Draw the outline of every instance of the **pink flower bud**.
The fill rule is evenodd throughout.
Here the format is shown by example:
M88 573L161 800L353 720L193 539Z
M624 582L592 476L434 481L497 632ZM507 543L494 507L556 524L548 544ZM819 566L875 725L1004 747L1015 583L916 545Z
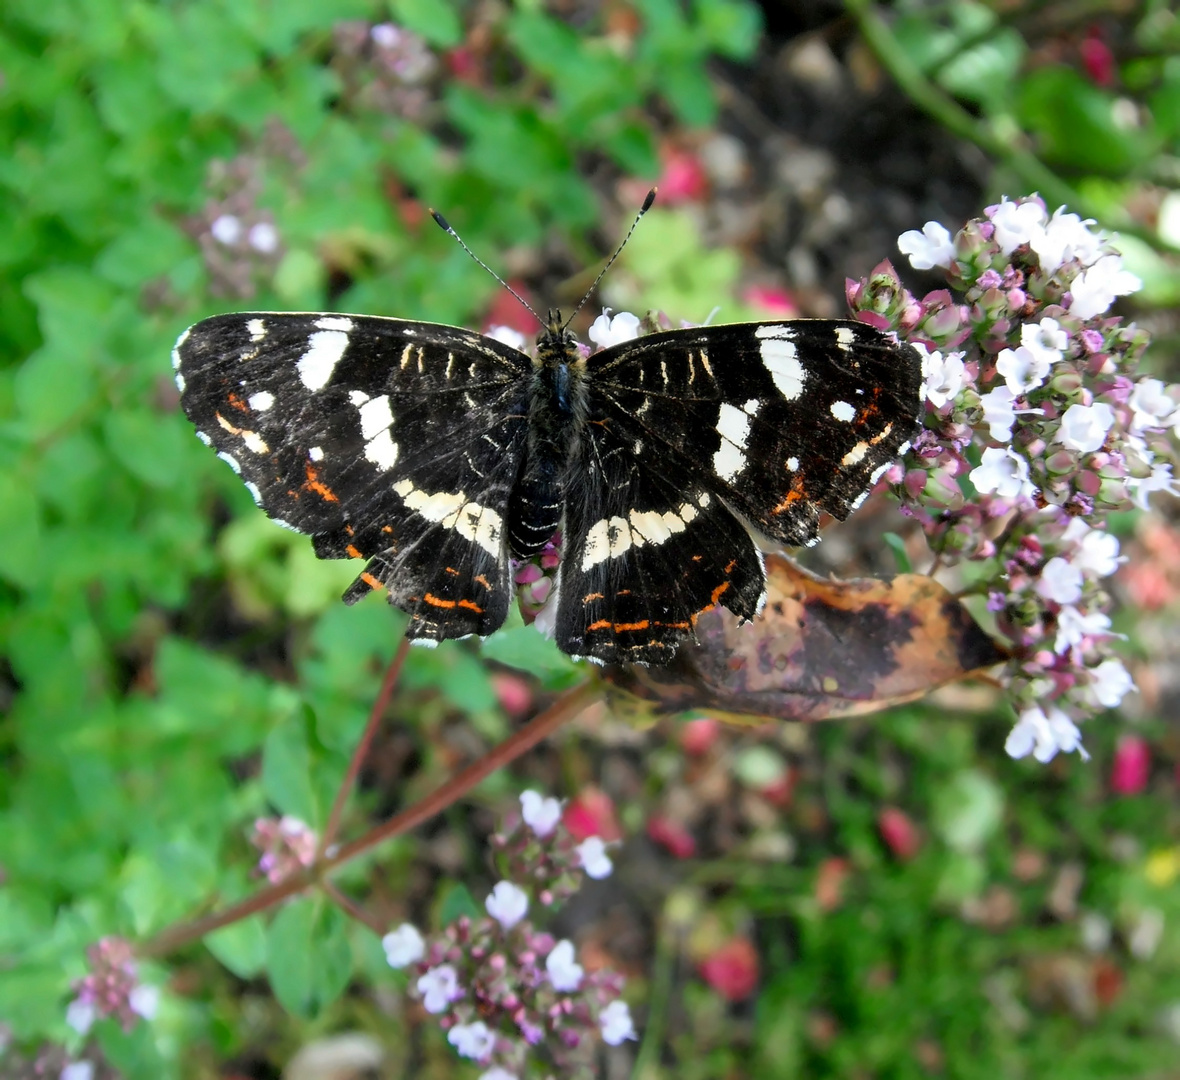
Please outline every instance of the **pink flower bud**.
M746 936L737 936L721 945L697 965L701 978L727 1000L733 1002L743 1001L751 996L757 988L760 971L758 951Z
M1142 792L1148 785L1151 763L1149 743L1139 735L1124 735L1119 739L1113 760L1110 781L1112 790L1118 795L1134 795Z
M695 757L703 756L712 748L720 732L720 722L712 718L698 718L679 725L678 740L685 753Z
M654 816L648 822L647 831L650 838L664 847L676 858L686 859L694 856L696 851L695 839L689 830L681 823L662 816Z
M907 861L913 858L920 849L921 841L918 831L910 817L898 808L886 806L879 812L877 825L882 838L894 856L900 860Z

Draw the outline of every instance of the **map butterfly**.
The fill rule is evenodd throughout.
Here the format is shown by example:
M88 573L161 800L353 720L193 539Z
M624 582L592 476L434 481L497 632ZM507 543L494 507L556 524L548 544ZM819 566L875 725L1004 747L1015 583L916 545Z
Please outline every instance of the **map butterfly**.
M702 613L722 605L745 621L757 616L765 600L765 569L754 535L786 547L815 543L821 512L845 519L919 430L923 404L920 355L885 332L855 321L803 320L705 326L650 334L584 356L557 311L551 311L532 356L484 335L446 325L361 315L259 312L214 316L184 331L172 352L183 409L200 433L241 476L259 506L279 523L312 536L317 556L367 561L343 599L350 604L377 590L409 615L408 637L419 644L492 633L504 623L513 594L513 561L538 554L560 528L563 554L553 595L557 644L564 652L602 662L667 663Z

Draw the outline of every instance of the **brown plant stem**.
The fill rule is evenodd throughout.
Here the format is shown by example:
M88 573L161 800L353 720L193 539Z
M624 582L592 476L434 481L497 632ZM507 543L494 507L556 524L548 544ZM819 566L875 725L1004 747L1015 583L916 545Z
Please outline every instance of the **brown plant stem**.
M337 835L344 808L353 789L362 764L366 758L373 739L394 691L409 651L409 638L403 636L397 650L386 671L380 689L372 707L362 736L354 750L346 773L337 792L317 850L317 860L331 846Z
M600 696L601 688L597 678L591 678L566 693L522 728L480 758L451 777L432 793L387 821L347 844L328 851L314 864L218 912L167 928L137 948L137 955L143 957L163 955L223 927L265 910L286 898L325 881L328 876L380 844L412 829L461 798L493 772L522 755L576 716Z

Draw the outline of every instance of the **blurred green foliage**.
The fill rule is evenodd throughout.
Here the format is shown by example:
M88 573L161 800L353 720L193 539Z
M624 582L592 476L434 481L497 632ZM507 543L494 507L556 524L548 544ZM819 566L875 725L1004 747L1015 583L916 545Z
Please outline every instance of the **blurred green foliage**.
M0 990L0 1022L16 1045L79 1044L64 1015L88 945L106 933L138 938L255 888L245 831L255 816L279 811L321 825L404 622L379 599L348 610L335 601L353 571L313 559L308 543L264 521L235 477L198 442L180 414L166 357L183 326L227 306L356 310L470 324L484 312L497 286L411 207L440 206L484 257L558 233L580 251L598 217L592 165L653 179L659 167L651 103L681 126L708 126L718 115L706 63L749 57L759 43L759 11L747 0L633 0L626 34L597 19L575 31L537 0L496 8L483 76L469 79L471 3L430 0L202 0L7 0L0 11L0 472ZM996 938L939 911L1007 872L1012 822L1052 849L1059 821L1095 798L1094 779L1072 782L1046 803L1039 771L1015 794L978 768L971 735L913 708L882 728L868 758L855 758L842 730L823 733L834 777L865 785L861 797L826 789L838 847L854 853L859 894L830 919L807 902L816 874L816 851L780 872L754 867L725 902L770 924L791 916L802 928L797 953L767 952L764 993L743 1043L700 985L685 1000L693 1019L671 1041L680 1077L720 1076L754 1059L761 1075L915 1075L913 1040L934 1031L943 1042L948 1075L1125 1075L1164 1050L1131 1003L1180 999L1180 963L1174 938L1123 1011L1107 1016L1080 1041L1069 1020L987 1035L982 980L1026 952L1063 947L1067 930L1026 926ZM956 4L949 29L914 13L897 33L945 87L1029 128L1054 163L1103 176L1114 200L1159 147L1180 138L1180 73L1172 56L1146 72L1151 121L1130 133L1110 122L1110 95L1055 67L1013 80L1026 55L1019 35L995 28L981 5ZM298 1018L323 1012L356 976L393 982L373 935L319 900L303 899L211 935L207 950L239 980L267 976L279 1002ZM104 1054L130 1078L200 1075L259 1035L241 1018L240 990L201 949L181 956L185 977L154 1025L125 1034L109 1021L95 1029ZM656 212L633 242L627 269L649 304L694 319L729 301L739 262L730 252L705 252L687 214ZM487 669L472 648L412 652L396 708L414 732L433 732L457 716L487 742L509 729ZM340 28L389 19L422 35L438 69L402 111L375 106ZM1121 876L1101 838L1116 827L1165 843L1165 825L1148 806L1088 808L1076 826L1101 872L1091 903L1115 913L1153 905L1180 919L1173 893ZM914 763L910 810L939 837L911 867L885 864L873 833L871 803L903 793L874 788L866 762L896 752ZM273 218L283 244L273 264L257 258L236 294L210 259L209 224L224 207ZM582 676L566 657L517 622L487 642L481 657L531 673L545 691L566 688ZM419 794L452 767L438 741L417 739L421 776L398 800ZM824 1050L805 1032L813 1004L839 1015L848 1035ZM390 889L407 878L415 847L405 840L382 850ZM471 894L457 884L438 901L451 914L472 906ZM315 1028L292 1024L278 1038L284 1050ZM884 962L899 974L884 986L869 977ZM493 777L483 794L505 793L506 781ZM148 965L147 981L164 982L169 972Z

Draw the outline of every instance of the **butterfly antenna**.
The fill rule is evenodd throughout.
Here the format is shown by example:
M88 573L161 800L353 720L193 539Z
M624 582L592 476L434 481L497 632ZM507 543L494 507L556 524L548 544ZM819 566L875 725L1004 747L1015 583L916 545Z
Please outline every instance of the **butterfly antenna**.
M623 250L641 219L652 206L657 196L658 187L653 187L648 193L629 230L615 251L599 273L564 325L563 330L569 326L582 307L593 293L600 281Z
M429 213L439 227L452 237L471 258L486 271L518 301L521 305L531 313L540 325L544 325L544 321L524 298L519 295L504 279L478 257L466 244L454 229L441 214L431 208Z

